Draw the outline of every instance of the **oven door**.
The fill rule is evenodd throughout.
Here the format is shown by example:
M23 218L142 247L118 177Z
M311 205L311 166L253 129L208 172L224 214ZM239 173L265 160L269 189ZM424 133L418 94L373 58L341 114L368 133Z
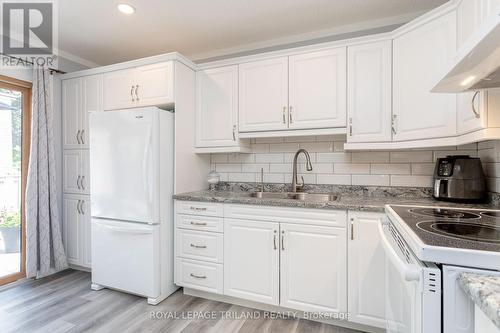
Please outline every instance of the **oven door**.
M386 257L385 263L386 277L385 281L386 299L386 326L387 332L394 333L423 333L422 322L422 303L423 297L421 284L423 276L423 269L415 259L410 251L402 239L389 221L384 221L379 224L379 232L381 241Z

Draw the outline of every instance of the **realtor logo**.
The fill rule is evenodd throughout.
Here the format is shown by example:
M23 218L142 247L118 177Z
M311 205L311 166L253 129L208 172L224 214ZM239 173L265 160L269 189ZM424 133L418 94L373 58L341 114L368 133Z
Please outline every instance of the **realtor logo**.
M57 13L55 10L55 2L50 0L41 1L37 0L26 1L18 0L2 0L1 12L2 45L1 50L3 54L20 58L27 62L31 62L41 66L53 66L56 57L54 53L57 49L56 24Z

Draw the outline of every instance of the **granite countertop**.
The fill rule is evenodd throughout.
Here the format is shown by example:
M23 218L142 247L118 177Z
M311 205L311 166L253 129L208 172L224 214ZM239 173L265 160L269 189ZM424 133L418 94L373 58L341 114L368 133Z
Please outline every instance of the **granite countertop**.
M220 203L229 203L271 206L328 209L341 209L363 211L384 212L384 208L385 204L398 205L437 206L464 208L495 209L500 208L491 205L465 204L460 204L438 201L430 197L410 197L402 195L379 196L375 195L365 195L357 193L339 193L337 200L328 202L314 201L303 201L291 199L252 198L250 191L222 191L218 190L214 191L205 190L203 191L191 192L174 195L175 200Z
M461 273L459 277L459 282L461 287L471 298L475 303L493 322L500 330L500 276L483 275L472 273Z

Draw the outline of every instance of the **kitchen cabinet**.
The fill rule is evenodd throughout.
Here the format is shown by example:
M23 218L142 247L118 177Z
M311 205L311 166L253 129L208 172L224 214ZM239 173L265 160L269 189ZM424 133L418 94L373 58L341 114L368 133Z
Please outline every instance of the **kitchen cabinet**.
M245 63L239 65L239 132L251 132L281 130L288 128L288 57L280 57L260 61Z
M349 320L353 322L381 328L385 328L385 310L382 301L386 298L385 289L385 255L380 243L378 228L381 219L384 218L384 214L367 212L355 212L349 211L348 218L351 227L349 232L348 249L348 279L349 283L348 294L348 300L350 317Z
M81 195L64 195L63 202L63 237L67 259L69 264L87 268L90 268L91 264L90 249L91 251L90 236L90 230L91 226L90 221L90 201L89 196Z
M63 193L69 193L90 194L90 178L89 180L90 168L89 154L88 150L63 150Z
M173 82L174 78L173 69L173 62L169 61L110 72L103 74L104 110L112 110L124 108L151 106L167 107L173 105L174 95L174 91Z
M246 145L239 140L238 123L238 66L225 66L218 68L201 70L196 73L196 148L223 147L227 147L226 152L238 152L240 147Z
M64 80L62 82L63 140L63 149L88 149L88 136L89 132L88 125L88 113L92 111L102 111L102 74L87 76Z
M346 47L341 47L324 51L312 52L289 56L289 95L288 124L290 129L297 129L346 127Z
M346 232L345 228L327 227L321 226L280 223L281 244L280 249L281 254L280 261L280 305L286 307L303 311L320 312L347 312L347 292L346 287L347 283Z
M230 296L237 297L258 302L275 305L279 304L279 223L225 219L224 224L224 294Z
M348 47L348 64L347 91L348 107L347 111L348 117L348 129L347 142L390 142L392 137L391 128L392 104L392 43L390 39L385 41L375 42Z
M452 136L456 135L456 94L438 94L430 92L437 80L439 74L452 58L456 50L456 11L451 11L402 33L394 38L393 45L393 123L394 132L393 140L398 141L413 140Z

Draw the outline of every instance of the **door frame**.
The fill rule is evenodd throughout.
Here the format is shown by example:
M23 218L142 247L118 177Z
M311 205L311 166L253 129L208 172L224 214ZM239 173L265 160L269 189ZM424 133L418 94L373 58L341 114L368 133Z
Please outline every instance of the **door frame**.
M14 90L21 91L23 95L22 122L22 136L21 143L22 147L21 164L21 267L20 272L5 276L6 277L0 277L0 286L6 284L10 283L23 278L26 276L26 232L25 209L25 195L29 162L31 134L31 123L32 107L31 103L32 99L32 83L6 76L0 75L0 87Z

